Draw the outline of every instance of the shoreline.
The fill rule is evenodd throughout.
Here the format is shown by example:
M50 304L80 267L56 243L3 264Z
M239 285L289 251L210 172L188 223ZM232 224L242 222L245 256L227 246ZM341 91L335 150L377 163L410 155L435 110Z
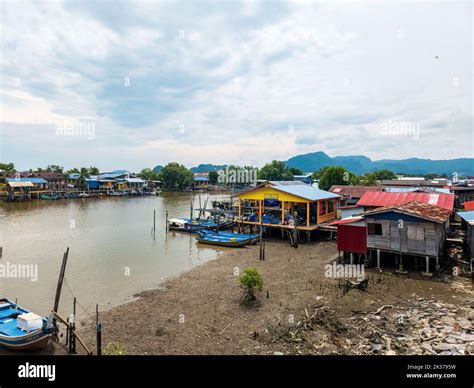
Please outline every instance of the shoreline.
M433 315L433 330L443 324L444 314L455 321L460 343L451 350L474 355L474 293L467 279L457 278L452 284L401 277L388 273L368 272L369 284L368 293L356 290L343 294L338 285L338 280L324 277L324 265L332 261L337 254L334 242L321 242L302 245L296 250L282 242L266 242L266 261L259 261L259 246L226 251L216 258L166 280L156 289L140 292L136 299L100 312L102 328L102 348L112 341L121 344L128 354L186 355L234 354L238 355L253 354L267 355L278 354L375 354L380 347L383 354L432 354L433 350L415 340L420 330L424 330L426 311ZM240 273L248 266L257 267L265 282L256 307L244 307L239 303L240 291L236 269ZM397 337L392 340L392 347L371 342L370 335L383 329L377 326L380 318L390 323L401 314L407 314L406 319L412 324L403 326L404 336L411 339L405 344ZM90 348L95 350L95 321L81 321L78 325L78 332ZM53 343L52 354L63 354L60 344ZM353 323L363 317L366 332L360 333L360 325ZM307 328L303 331L296 330L296 338L291 338L298 325ZM440 343L446 348L452 345ZM383 311L374 315L381 307Z

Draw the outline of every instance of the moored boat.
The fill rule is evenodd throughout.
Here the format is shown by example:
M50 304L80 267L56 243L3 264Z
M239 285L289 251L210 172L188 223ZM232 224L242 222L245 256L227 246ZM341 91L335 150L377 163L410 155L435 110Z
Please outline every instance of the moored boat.
M198 237L196 238L199 243L222 246L229 247L243 247L246 245L250 245L255 244L258 240L260 236L257 234L239 234L230 232L214 231L204 231L206 230L198 232Z
M46 347L54 330L52 315L46 319L21 307L7 299L0 299L0 346L15 350L41 350Z

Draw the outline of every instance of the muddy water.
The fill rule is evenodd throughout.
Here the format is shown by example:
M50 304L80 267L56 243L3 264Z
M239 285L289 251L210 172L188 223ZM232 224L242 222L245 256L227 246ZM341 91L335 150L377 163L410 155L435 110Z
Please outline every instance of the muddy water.
M7 297L39 314L45 315L52 309L63 252L70 246L69 257L59 311L64 316L71 314L73 295L77 297L78 305L77 316L84 317L94 313L97 302L102 310L131 299L137 292L158 287L162 281L218 256L221 251L197 244L193 235L170 232L166 236L165 227L165 212L169 211L169 217L189 217L191 194L167 194L155 197L131 197L119 198L109 197L50 201L36 200L20 203L0 203L0 244L3 248L2 264L10 263L35 264L38 271L38 279L0 278L0 297ZM156 239L151 236L154 208L156 211ZM198 197L194 196L194 207L199 207ZM215 199L224 199L218 195Z

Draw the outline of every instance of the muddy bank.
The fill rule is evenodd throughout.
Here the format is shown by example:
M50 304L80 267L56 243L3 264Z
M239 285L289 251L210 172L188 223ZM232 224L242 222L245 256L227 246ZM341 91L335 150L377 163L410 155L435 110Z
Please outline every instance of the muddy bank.
M369 272L368 292L353 290L345 294L338 285L338 280L325 277L325 265L334 259L337 253L334 242L322 242L301 246L295 249L282 242L266 242L266 261L259 261L259 246L230 250L217 260L206 263L164 283L160 289L142 293L138 300L114 308L101 314L104 347L111 341L121 343L129 354L374 354L415 354L419 353L468 354L474 350L472 340L474 301L470 280L458 278L451 284ZM254 307L243 307L240 303L240 292L237 272L249 266L257 267L263 277L264 287L259 297L260 303ZM80 333L91 347L95 350L95 328L93 322L80 322ZM429 338L437 337L422 348L422 338ZM455 346L441 345L445 340Z

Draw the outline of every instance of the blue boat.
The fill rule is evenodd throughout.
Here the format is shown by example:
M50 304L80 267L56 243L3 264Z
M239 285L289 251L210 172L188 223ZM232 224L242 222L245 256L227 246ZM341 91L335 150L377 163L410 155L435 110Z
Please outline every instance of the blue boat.
M240 234L229 232L204 230L198 232L198 237L196 238L199 243L222 246L229 247L242 247L246 245L250 245L254 244L259 240L260 236L257 234Z
M43 350L47 345L50 338L54 331L52 316L47 320L19 306L7 299L0 299L0 346L15 350Z
M194 219L192 220L188 218L175 218L168 220L168 229L178 231L190 233L196 233L203 230L216 230L224 227L224 224L218 224L213 220L202 220L204 219L198 220Z

